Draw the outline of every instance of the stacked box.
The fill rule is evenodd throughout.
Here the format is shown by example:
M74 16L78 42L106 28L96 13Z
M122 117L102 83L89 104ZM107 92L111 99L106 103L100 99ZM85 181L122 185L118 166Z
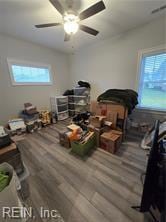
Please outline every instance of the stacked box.
M97 101L91 101L90 108L90 112L91 112L95 115L106 115L107 113L107 108L106 104L100 103L95 102Z
M110 130L110 128L106 126L100 128L96 128L92 125L88 125L88 130L94 132L95 134L96 146L99 147L100 147L100 136L101 134Z
M44 110L40 111L40 119L42 123L43 126L49 125L51 123L51 119L50 112L47 110Z
M65 132L60 132L59 135L59 141L61 145L67 148L70 148L71 147L70 142L70 141L67 134L69 132L67 131Z
M112 122L112 127L110 128L117 129L117 127L120 127L122 132L123 132L123 138L124 140L126 129L126 122L128 114L128 110L125 106L118 103L105 101L99 103L95 101L91 101L90 110L93 115L103 115L107 117L107 121L108 120Z
M29 122L26 123L26 126L27 132L31 133L35 131L40 130L42 127L42 122L39 118L38 120Z
M104 120L106 120L106 116L102 116L96 115L95 116L91 116L90 119L90 124L94 126L96 128L101 128L104 124Z
M114 134L110 131L111 132L106 132L101 135L100 138L100 147L106 151L107 151L113 154L116 153L116 152L120 146L121 142L121 140L120 135Z
M111 125L112 129L116 129L117 123L117 116L118 118L117 112L108 111L107 114L107 120L111 122L112 122L112 127Z
M123 135L122 131L116 130L111 130L112 133L120 136L120 142L122 142L123 136Z

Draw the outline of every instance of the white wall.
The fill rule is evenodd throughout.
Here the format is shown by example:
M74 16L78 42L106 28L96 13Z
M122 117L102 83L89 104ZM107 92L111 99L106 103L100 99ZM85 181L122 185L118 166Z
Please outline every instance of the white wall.
M94 99L105 90L111 88L128 88L135 89L135 85L137 72L137 67L138 51L141 49L150 48L164 43L166 35L165 21L163 17L157 20L138 28L131 30L116 37L102 41L92 45L82 48L68 59L68 55L49 49L45 47L0 34L0 125L6 122L10 118L16 115L23 107L24 102L31 102L39 108L49 107L49 97L52 95L60 95L68 88L70 88L75 85L78 80L83 79L90 82L92 86L92 98ZM51 64L53 72L54 84L51 86L12 86L11 83L7 62L7 58L12 58L42 63ZM70 69L70 76L69 73L69 67Z
M136 83L138 52L139 50L153 47L164 43L166 37L164 33L166 28L165 23L164 17L161 18L143 26L134 29L113 38L105 40L99 43L89 46L81 50L70 56L70 67L71 83L71 87L74 86L77 81L82 79L90 82L92 86L92 98L95 99L96 97L107 89L112 88L128 88L135 89Z
M51 95L61 95L68 86L69 79L68 70L68 56L64 54L41 46L17 39L9 37L10 36L0 34L0 125L6 122L10 118L18 114L18 111L22 109L24 102L30 102L37 106L39 109L44 108L49 108L50 104L49 99ZM50 86L12 86L11 83L7 62L7 58L13 58L21 60L37 62L41 63L50 64L52 68L53 73L53 77L54 83Z

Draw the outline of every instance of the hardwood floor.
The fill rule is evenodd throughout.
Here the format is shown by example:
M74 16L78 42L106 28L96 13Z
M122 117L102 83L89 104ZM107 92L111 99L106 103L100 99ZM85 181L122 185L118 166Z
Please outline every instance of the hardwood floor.
M46 209L57 209L63 217L65 222L141 222L150 221L149 217L142 214L132 209L131 206L139 204L142 191L142 185L140 179L140 174L145 171L146 159L146 155L145 151L139 148L139 140L136 141L129 137L122 145L120 149L116 155L111 155L100 149L95 150L91 156L83 160L78 157L71 154L69 150L59 145L58 131L64 130L68 120L54 125L49 126L36 133L28 134L23 141L19 141L18 145L21 152L23 160L30 171L29 182L31 195L27 202L27 204L35 209L35 213L36 219L31 221L41 222L44 221L56 221L54 220L45 220L39 217L39 212L41 205Z

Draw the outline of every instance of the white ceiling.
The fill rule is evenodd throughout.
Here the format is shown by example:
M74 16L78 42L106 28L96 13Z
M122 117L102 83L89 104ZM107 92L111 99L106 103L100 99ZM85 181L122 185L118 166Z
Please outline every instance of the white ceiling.
M72 52L72 46L76 49L80 48L84 46L108 37L114 36L135 27L148 22L162 15L164 11L152 15L151 11L165 4L163 0L103 0L106 6L106 10L103 11L98 14L83 21L80 23L87 25L100 31L99 35L95 37L80 31L74 36L70 42L64 42L64 32L63 27L54 27L41 29L37 29L33 26L36 24L58 22L62 22L62 17L56 10L48 0L0 0L0 32L4 33L37 43L65 52ZM91 5L99 1L99 0L73 0L73 6L79 13ZM59 0L64 6L71 0Z

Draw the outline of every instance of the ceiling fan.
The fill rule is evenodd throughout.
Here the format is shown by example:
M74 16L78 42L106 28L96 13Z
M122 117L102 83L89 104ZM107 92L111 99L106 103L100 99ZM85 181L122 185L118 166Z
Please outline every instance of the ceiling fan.
M93 5L88 8L79 14L76 12L72 10L69 10L65 11L61 4L58 0L49 0L52 5L56 8L58 12L62 15L63 21L62 23L55 23L43 24L35 25L36 28L43 28L55 26L63 25L65 32L65 36L64 41L69 41L71 36L72 35L76 33L79 29L89 34L96 36L96 35L100 32L96 30L85 25L80 24L80 21L84 20L98 13L106 8L103 1L100 1Z

